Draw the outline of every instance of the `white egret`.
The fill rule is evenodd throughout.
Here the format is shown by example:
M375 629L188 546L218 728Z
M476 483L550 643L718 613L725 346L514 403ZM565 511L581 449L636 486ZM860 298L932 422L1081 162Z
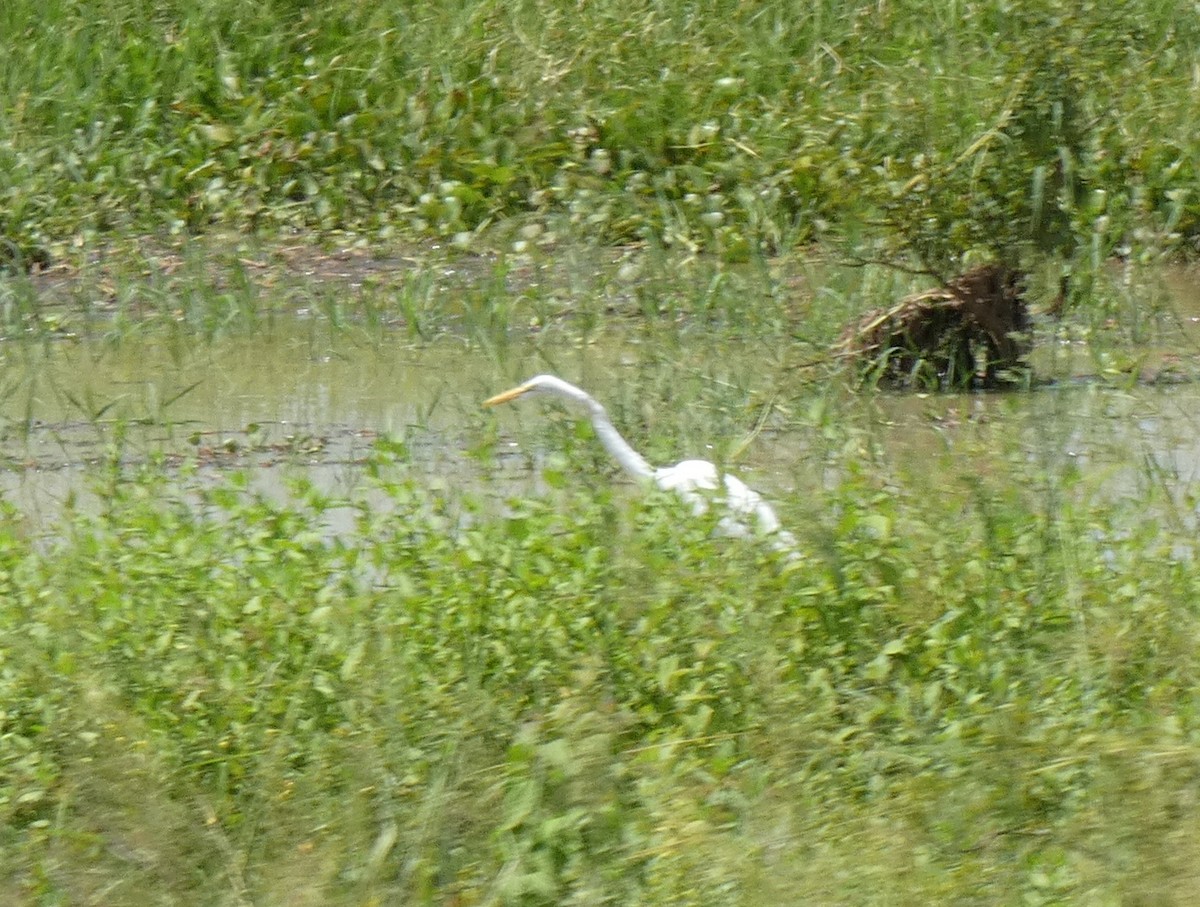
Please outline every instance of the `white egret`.
M581 389L555 376L546 374L537 376L516 387L489 398L482 405L489 407L508 402L527 394L548 394L560 397L585 409L603 446L625 471L640 481L650 480L660 488L677 494L690 505L697 517L707 511L711 498L726 512L718 520L718 531L727 536L746 538L758 533L765 537L772 546L792 559L799 557L794 536L782 528L774 510L754 491L734 476L720 473L713 463L702 460L685 460L673 466L653 468L616 430L602 404Z

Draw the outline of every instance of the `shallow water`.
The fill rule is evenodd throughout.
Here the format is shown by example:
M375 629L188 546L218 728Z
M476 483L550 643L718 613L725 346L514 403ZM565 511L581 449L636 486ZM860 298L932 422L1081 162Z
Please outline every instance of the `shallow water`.
M301 472L330 493L350 493L361 475L362 462L379 438L403 440L415 471L441 477L452 486L473 487L499 475L515 493L537 493L536 462L550 451L562 422L555 409L526 403L498 413L481 412L479 401L538 371L555 371L581 383L608 405L617 423L652 447L644 452L657 464L697 456L724 462L798 519L806 497L831 480L816 401L823 396L833 418L856 425L860 453L910 481L945 490L973 476L1002 475L1013 466L993 453L1017 450L1035 470L1078 474L1105 494L1137 496L1155 481L1190 521L1190 490L1200 472L1200 383L1155 386L1137 378L1105 382L1068 380L1095 370L1095 361L1068 340L1051 349L1062 384L1025 393L940 395L835 393L781 382L778 361L751 341L699 333L668 337L615 329L585 343L512 345L500 355L451 337L419 348L386 331L333 330L312 316L277 316L262 330L207 341L167 329L126 335L119 342L82 338L0 345L0 493L45 531L69 499L87 503L89 466L115 456L128 465L145 461L194 462L201 477L239 468L252 473L254 487L283 498L287 477ZM1146 314L1147 340L1138 365L1193 357L1200 332L1200 281L1190 269L1164 274L1172 305ZM486 449L498 468L467 454ZM578 465L581 475L601 467L599 459Z
M489 386L460 345L418 350L398 344L362 348L349 339L313 341L311 324L300 318L278 324L265 334L183 343L165 336L132 336L116 344L76 340L3 348L2 372L6 390L0 409L0 490L37 524L52 518L70 496L89 496L85 479L91 466L116 456L126 466L149 461L194 462L202 473L246 468L259 489L281 497L286 477L301 471L329 492L353 487L359 464L380 437L403 441L418 468L444 472L447 462L458 462L462 438L452 410L472 396L481 398Z

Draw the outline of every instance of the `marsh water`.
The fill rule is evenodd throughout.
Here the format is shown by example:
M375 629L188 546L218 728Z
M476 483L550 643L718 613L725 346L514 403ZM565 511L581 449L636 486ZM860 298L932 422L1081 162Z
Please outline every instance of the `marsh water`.
M0 405L0 491L41 531L50 531L67 501L88 508L90 469L100 462L185 464L201 477L245 469L256 489L284 498L289 478L301 474L333 494L350 493L359 481L364 461L381 439L399 443L411 470L464 489L500 475L514 494L538 493L538 464L555 442L545 429L555 418L537 402L494 413L481 411L479 401L529 375L553 370L587 385L638 438L660 425L669 430L647 453L658 462L701 456L726 463L790 513L824 481L821 418L854 422L863 455L883 459L910 479L944 485L996 468L991 456L1002 448L1025 455L1032 465L1076 473L1107 494L1119 495L1149 481L1159 483L1190 521L1190 489L1200 473L1200 383L1152 381L1161 361L1194 360L1200 297L1192 273L1180 271L1166 277L1174 302L1169 318L1131 367L1111 381L1079 345L1056 338L1035 354L1062 380L1015 394L815 393L811 387L779 385L778 363L751 343L700 333L657 352L636 327L606 331L597 339L554 347L532 340L507 344L501 352L451 337L417 345L398 332L333 330L309 314L278 315L265 328L204 340L165 328L127 333L115 341L102 335L5 342L0 347L3 399ZM673 372L687 373L686 391L659 390L657 401L677 407L670 415L649 416L630 389L647 380L670 384ZM718 383L728 399L755 404L714 409L707 387Z

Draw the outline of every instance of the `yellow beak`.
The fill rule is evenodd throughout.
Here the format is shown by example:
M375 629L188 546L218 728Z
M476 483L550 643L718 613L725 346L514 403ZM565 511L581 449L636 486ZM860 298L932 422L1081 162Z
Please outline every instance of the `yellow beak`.
M490 407L505 403L515 399L525 393L530 389L527 385L522 385L506 391L505 391L486 400L481 405L485 407Z

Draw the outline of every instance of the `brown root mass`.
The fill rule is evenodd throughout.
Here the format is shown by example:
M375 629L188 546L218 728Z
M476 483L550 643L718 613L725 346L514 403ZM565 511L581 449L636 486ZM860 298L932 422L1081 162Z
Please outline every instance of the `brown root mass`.
M834 348L835 356L859 362L874 378L899 385L974 386L995 386L1017 369L1021 369L1029 348L1029 312L1024 296L1024 274L995 264L977 267L949 281L945 286L911 295L890 308L873 310L845 329Z

